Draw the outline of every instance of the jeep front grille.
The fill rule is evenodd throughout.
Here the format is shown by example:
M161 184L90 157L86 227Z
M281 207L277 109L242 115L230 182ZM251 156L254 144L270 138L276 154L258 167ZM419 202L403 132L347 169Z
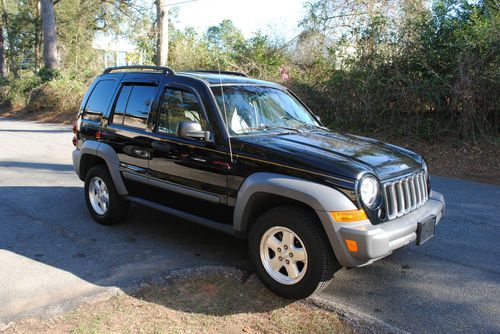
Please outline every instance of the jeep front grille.
M426 176L424 171L422 171L412 175L390 182L383 184L386 207L387 219L390 220L402 216L422 206L428 199L428 193Z

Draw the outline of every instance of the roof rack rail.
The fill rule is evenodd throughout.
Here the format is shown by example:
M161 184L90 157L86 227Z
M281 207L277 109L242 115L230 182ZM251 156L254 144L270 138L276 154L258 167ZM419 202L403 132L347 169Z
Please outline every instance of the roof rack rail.
M226 71L220 70L222 71L216 70L190 70L185 72L197 73L201 73L218 74L233 75L235 76L248 77L248 75L240 72L230 71Z
M174 74L175 72L171 69L167 67L159 66L139 65L132 65L128 66L123 66L109 67L104 70L103 74L107 74L114 71L123 70L135 69L144 70L160 71L164 74Z

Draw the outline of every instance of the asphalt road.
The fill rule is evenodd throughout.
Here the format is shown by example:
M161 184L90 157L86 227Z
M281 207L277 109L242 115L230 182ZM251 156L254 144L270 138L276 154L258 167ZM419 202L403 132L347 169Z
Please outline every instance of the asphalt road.
M246 242L134 205L129 218L122 224L112 227L99 226L92 221L84 204L83 185L73 171L71 161L71 132L70 127L0 119L0 323L31 314L40 314L59 310L72 301L117 287L128 288L141 282L154 280L172 270L210 265L221 265L248 268ZM410 246L367 267L340 271L322 295L336 305L368 314L401 329L416 333L459 332L500 332L500 187L433 176L433 188L444 193L447 201L447 216L437 229L437 235L422 247Z

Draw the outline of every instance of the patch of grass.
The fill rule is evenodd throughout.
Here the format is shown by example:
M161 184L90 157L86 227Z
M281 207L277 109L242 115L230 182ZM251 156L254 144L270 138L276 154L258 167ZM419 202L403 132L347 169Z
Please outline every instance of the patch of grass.
M205 272L192 275L182 275L168 279L164 285L148 285L133 295L121 294L106 301L81 306L76 310L65 315L46 320L34 319L24 320L13 325L7 329L7 333L32 333L55 332L86 333L259 333L353 333L352 329L342 322L335 313L298 302L293 302L276 296L269 291L253 276L244 282L238 272L226 272L220 271L209 273Z

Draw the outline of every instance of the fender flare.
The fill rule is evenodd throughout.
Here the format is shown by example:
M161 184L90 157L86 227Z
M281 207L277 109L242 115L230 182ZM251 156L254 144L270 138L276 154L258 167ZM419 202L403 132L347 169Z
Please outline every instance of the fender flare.
M128 192L123 181L122 177L120 173L120 162L116 153L113 148L109 145L105 143L100 142L91 140L86 140L83 144L80 149L80 155L78 165L80 172L81 168L80 163L83 156L87 154L96 156L103 159L107 166L114 184L117 191L120 195L128 195ZM81 177L85 177L83 174Z
M251 175L245 180L239 190L233 216L233 226L237 233L243 233L247 230L250 223L249 219L253 203L258 194L266 193L292 199L298 201L307 205L316 211L325 212L332 211L353 210L357 209L354 203L345 195L337 189L311 181L290 176L272 173L259 172Z

